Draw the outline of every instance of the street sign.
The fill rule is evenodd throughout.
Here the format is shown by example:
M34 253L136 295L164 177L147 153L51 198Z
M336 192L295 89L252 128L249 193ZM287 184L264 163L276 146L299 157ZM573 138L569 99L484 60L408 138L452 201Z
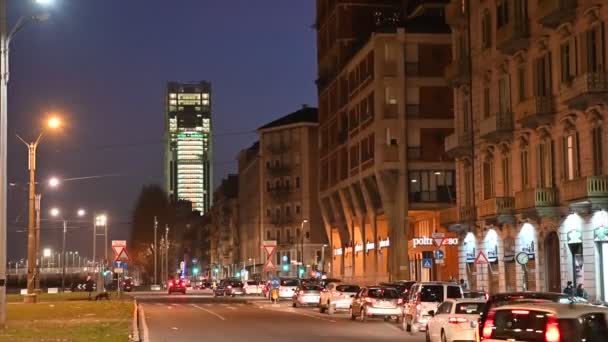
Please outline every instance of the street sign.
M276 241L264 241L262 246L265 251L266 251L267 257L267 261L265 262L264 267L263 266L264 271L272 271L276 270L276 266L272 261L272 257L276 248Z
M429 258L426 258L422 259L422 268L426 268L430 269L432 268L433 260Z
M130 260L128 255L126 251L127 250L123 248L116 257L115 260L116 261L127 262Z
M114 273L118 274L122 274L123 272L123 268L114 268Z
M434 245L438 248L441 248L444 242L445 234L443 233L433 233L432 236Z
M445 258L445 254L443 250L439 249L434 252L434 253L436 261L443 260Z
M276 265L273 263L271 258L268 258L265 264L264 265L264 271L275 271L276 269Z
M483 251L480 251L476 258L474 262L474 265L484 265L489 263L489 261L487 257Z
M114 251L115 255L119 255L122 249L126 249L127 242L125 241L127 240L112 240L112 248Z

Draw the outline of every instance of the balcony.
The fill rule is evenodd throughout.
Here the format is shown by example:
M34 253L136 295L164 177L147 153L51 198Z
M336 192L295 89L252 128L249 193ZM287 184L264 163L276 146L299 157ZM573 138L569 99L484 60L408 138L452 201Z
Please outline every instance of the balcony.
M562 92L562 96L566 104L572 109L585 110L590 106L598 103L607 103L608 89L608 72L589 72L575 78L569 88Z
M512 135L513 127L513 112L507 112L505 113L499 113L488 118L482 120L480 124L480 137L490 142L498 142L507 138Z
M528 19L518 15L515 19L504 25L501 28L497 29L496 36L496 45L498 50L507 55L511 55L520 50L528 48L529 42L529 26Z
M467 18L466 14L461 5L461 1L456 0L452 0L449 4L446 5L445 10L445 19L447 24L453 27L462 28L467 27Z
M472 143L471 138L471 133L459 134L455 133L450 135L445 138L445 150L448 155L452 157L457 157L471 154Z
M444 77L449 84L453 87L457 87L464 84L468 84L470 81L469 56L462 55L453 60L444 70Z
M272 154L281 154L285 153L289 150L289 146L287 144L280 142L282 143L274 143L269 145L268 147L268 151Z
M576 15L577 0L539 0L536 15L539 23L544 26L551 28L556 28L563 22L568 22Z
M534 129L539 126L549 124L553 119L555 112L555 98L552 96L535 96L522 102L516 106L516 110L515 119L524 127Z
M608 204L608 176L587 176L589 177L584 177L574 180L565 182L562 186L560 192L562 201L566 202L577 203L584 202L592 205L597 204Z
M476 220L475 212L475 208L470 206L460 206L458 207L453 207L441 210L440 212L440 224L445 225L459 224L466 222L472 222Z
M268 167L267 168L268 171L270 175L277 176L289 174L291 167L285 164L275 164Z
M384 107L384 118L387 119L391 119L398 118L398 104L394 103L395 104L385 104Z
M495 197L482 201L479 210L479 216L487 219L490 218L496 218L497 221L501 223L506 223L513 220L514 206L514 197Z
M557 206L557 192L555 188L537 188L533 189L529 189L515 193L515 209L519 211L537 210L541 216L548 212L544 209L550 209Z

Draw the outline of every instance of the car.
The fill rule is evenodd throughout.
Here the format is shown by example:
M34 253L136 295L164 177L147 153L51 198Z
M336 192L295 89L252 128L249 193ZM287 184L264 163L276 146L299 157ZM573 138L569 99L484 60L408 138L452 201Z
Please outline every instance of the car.
M317 284L325 288L328 284L333 283L339 283L343 281L341 279L331 278L327 278L325 279L319 279Z
M507 305L493 308L489 311L482 330L483 342L514 341L532 341L563 342L578 341L595 342L606 341L608 334L608 309L595 305L575 303L569 304L550 302L542 303L520 303L512 305Z
M393 318L398 322L402 316L402 310L400 306L403 302L403 299L399 296L398 291L393 288L388 288L377 286L372 287L363 287L354 297L349 311L349 315L353 321L358 317L359 317L361 321L366 321L368 318L381 317L386 319Z
M353 300L353 296L359 292L360 288L359 285L338 283L329 283L321 293L318 305L321 313L326 312L331 315L337 310L349 310Z
M527 292L514 292L502 293L490 295L487 301L487 304L480 315L478 326L480 337L488 312L493 308L504 305L529 302L539 303L548 302L563 303L567 304L572 303L588 303L588 301L583 298L570 296L562 293L546 292Z
M243 288L244 290L244 294L249 295L262 295L262 291L264 286L265 285L258 281L246 281L244 284Z
M483 291L470 290L466 290L463 292L464 298L479 299L485 299L486 301L489 299L489 295L487 292Z
M394 281L396 282L386 283L380 283L381 286L391 287L396 288L401 295L405 299L411 288L416 282L414 281Z
M293 307L304 306L317 306L319 302L319 299L322 288L317 285L300 285L296 290L296 291L292 298L292 303Z
M296 278L280 278L279 297L280 298L292 298L295 293L296 290L300 284L298 279Z
M244 289L244 285L242 281L240 280L231 280L227 283L225 293L227 296L231 296L234 297L238 295L243 295L245 294Z
M132 278L125 278L122 283L122 287L123 291L127 292L131 292L133 289L133 282Z
M439 304L448 299L456 299L463 298L463 290L459 284L450 282L417 282L411 288L407 300L404 306L403 313L404 317L403 322L403 329L409 332L412 331L412 326L419 331L425 331L427 322L431 317L427 312L432 311L436 312Z
M185 295L186 293L186 287L187 289L186 282L182 279L172 279L174 280L169 280L167 284L168 293L169 295L175 292L180 292Z
M456 341L476 341L476 331L479 315L483 310L486 304L485 299L476 299L464 298L462 299L449 299L445 301L438 306L437 311L428 311L431 317L427 323L426 334L426 342L445 341L451 342Z
M222 279L217 285L213 291L214 297L230 295L228 293L228 286L229 286L232 279Z

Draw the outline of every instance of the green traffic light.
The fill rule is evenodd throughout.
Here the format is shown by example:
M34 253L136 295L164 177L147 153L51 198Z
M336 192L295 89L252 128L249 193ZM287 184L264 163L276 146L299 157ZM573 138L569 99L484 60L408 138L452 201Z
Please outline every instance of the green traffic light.
M240 277L240 272L237 272L236 275L236 277Z
M289 265L285 264L282 266L284 272L288 272L289 270Z
M198 268L193 268L193 274L195 275L199 273L199 272Z
M215 273L219 273L219 268L215 268L214 271Z

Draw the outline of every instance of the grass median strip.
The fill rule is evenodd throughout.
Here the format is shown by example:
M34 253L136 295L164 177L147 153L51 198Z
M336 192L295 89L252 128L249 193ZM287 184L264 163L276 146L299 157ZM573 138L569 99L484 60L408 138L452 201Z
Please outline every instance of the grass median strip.
M70 301L43 302L35 304L23 304L7 305L7 329L0 331L0 341L20 342L27 341L128 341L131 329L133 310L133 304L131 300L90 301L86 300L76 301Z

